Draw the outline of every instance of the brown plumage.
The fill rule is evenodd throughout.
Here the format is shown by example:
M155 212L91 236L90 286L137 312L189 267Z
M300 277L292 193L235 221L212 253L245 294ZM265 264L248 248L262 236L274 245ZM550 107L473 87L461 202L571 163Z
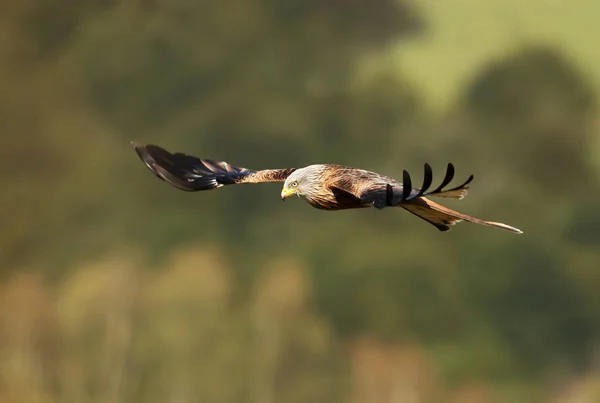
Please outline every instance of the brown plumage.
M440 205L425 197L430 196L461 199L466 196L469 183L474 179L472 175L462 184L450 189L444 189L454 177L454 168L452 164L448 164L445 178L437 188L430 190L433 177L431 167L426 163L422 188L413 188L411 178L407 171L403 172L402 182L374 172L332 164L323 164L311 165L303 168L273 169L255 171L245 168L233 166L225 162L198 158L181 153L173 154L155 145L147 145L143 146L131 143L140 158L153 173L161 179L180 189L187 191L195 191L215 189L226 185L248 183L284 182L281 196L283 200L294 194L305 199L313 207L324 210L339 210L372 207L380 209L387 207L401 207L430 223L441 231L449 231L457 222L466 221L502 229L515 233L523 233L518 229L502 223L486 221L460 213Z

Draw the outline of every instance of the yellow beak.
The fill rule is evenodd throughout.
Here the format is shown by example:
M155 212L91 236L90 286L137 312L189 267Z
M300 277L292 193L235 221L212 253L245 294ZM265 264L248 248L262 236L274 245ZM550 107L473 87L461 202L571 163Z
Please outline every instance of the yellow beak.
M296 193L296 189L295 188L289 189L284 188L281 192L281 197L285 202L285 199Z

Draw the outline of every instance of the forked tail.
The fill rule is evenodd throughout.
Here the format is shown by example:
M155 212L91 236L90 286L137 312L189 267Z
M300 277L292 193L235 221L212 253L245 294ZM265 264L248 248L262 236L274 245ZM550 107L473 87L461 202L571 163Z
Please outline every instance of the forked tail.
M423 197L398 205L433 225L441 231L449 231L458 222L465 221L506 230L521 235L522 231L509 225L502 223L483 220L464 214L458 212L443 206Z

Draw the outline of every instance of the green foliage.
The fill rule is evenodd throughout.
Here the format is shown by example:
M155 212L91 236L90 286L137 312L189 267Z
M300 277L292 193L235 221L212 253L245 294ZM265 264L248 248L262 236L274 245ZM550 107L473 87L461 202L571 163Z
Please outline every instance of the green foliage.
M596 107L594 94L582 76L558 53L548 48L524 49L506 61L492 65L475 81L466 96L467 107L478 120L482 120L485 127L493 130L499 143L510 149L514 159L520 169L533 180L548 183L544 190L551 192L554 188L549 183L555 180L565 184L563 190L571 192L580 186L569 185L573 176L587 176L590 168L586 166L586 154L591 144L591 119ZM546 156L546 158L531 158L532 155Z

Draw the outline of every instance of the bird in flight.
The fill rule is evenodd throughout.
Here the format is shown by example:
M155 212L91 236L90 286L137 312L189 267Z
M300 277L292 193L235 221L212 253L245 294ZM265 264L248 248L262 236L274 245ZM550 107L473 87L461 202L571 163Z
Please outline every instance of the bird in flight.
M473 178L473 174L461 185L448 189L444 189L453 179L455 171L452 163L448 164L445 178L439 186L430 191L433 178L432 168L426 163L424 167L424 179L421 188L413 188L410 175L404 169L402 182L377 173L355 168L332 164L317 164L300 168L253 170L231 165L226 162L199 158L181 153L171 153L156 145L139 145L133 142L131 144L139 157L156 176L179 189L186 191L198 191L214 189L227 185L250 183L284 182L280 197L284 200L293 195L303 198L315 208L329 211L371 207L380 209L388 207L400 207L435 226L439 231L448 231L457 223L464 221L502 229L519 234L523 231L506 224L479 219L450 209L434 202L425 196L460 199L466 196L469 185Z

